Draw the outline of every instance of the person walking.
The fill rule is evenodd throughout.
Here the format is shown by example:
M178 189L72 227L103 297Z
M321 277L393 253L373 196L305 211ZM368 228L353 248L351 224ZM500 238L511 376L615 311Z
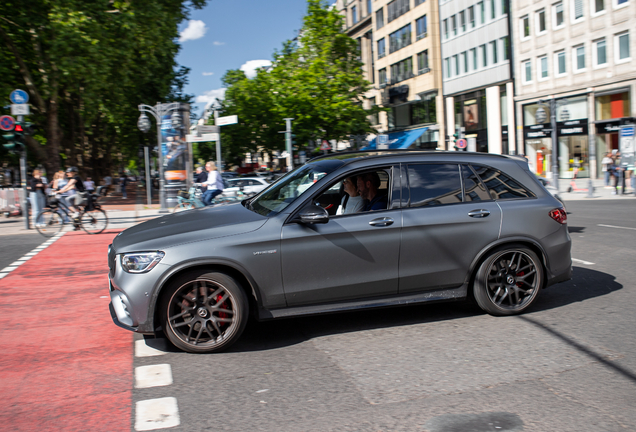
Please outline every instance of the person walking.
M45 188L46 190L46 182L42 179L40 170L35 169L29 183L28 189L33 221L33 225L36 226L38 214L42 211L46 203Z
M119 180L120 187L122 195L122 199L127 199L126 184L127 186L128 180L127 175L124 173L123 172Z
M87 192L93 193L95 189L95 184L91 177L87 177L87 178L84 182L84 186Z
M223 192L224 186L221 174L218 171L216 166L214 162L211 161L206 163L205 167L208 174L208 178L203 184L207 187L202 197L202 202L207 206L211 205L213 199L217 196Z
M610 180L613 163L614 162L612 158L610 157L611 153L606 153L604 157L601 162L602 164L602 171L604 174L604 183L605 187L610 187Z

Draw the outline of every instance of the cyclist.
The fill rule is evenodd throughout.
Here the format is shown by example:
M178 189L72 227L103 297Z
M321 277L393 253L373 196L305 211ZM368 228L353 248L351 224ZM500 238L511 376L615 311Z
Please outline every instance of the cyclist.
M78 206L83 204L87 194L82 180L78 174L78 169L75 167L69 167L66 171L66 175L68 179L68 183L57 193L62 194L70 190L75 189L76 193L73 195L68 196L64 198L67 205L74 210L73 219L78 219L80 210Z
M203 194L202 199L203 203L207 206L211 205L211 201L218 195L222 193L224 186L221 174L217 170L215 163L211 161L206 163L205 167L208 173L207 181L202 184L208 187Z

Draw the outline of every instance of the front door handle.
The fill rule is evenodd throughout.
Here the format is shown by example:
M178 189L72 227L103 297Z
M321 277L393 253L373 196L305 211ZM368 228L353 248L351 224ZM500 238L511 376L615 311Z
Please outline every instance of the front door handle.
M380 227L392 225L395 221L389 217L381 217L383 218L378 218L371 221L368 223L372 226L378 226Z
M474 210L469 212L468 215L471 217L478 218L482 218L486 217L490 215L490 213L488 210L482 209L477 209L479 210Z

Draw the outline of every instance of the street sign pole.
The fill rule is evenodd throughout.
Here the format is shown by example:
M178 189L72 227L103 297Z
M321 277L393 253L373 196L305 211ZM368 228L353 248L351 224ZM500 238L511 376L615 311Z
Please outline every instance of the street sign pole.
M221 145L221 137L220 128L219 130L218 139L216 142L217 167L218 168L219 172L223 172L222 164ZM214 113L215 125L218 126L218 111L214 108Z
M288 163L289 171L292 171L294 168L293 155L292 142L291 144L292 138L291 140L292 130L291 121L295 119L291 118L285 118L286 124L286 129L285 133L286 139L286 149L288 153Z
M148 146L144 146L145 173L146 179L146 188L147 202L148 208L151 208L152 184L150 176L150 166L149 151Z

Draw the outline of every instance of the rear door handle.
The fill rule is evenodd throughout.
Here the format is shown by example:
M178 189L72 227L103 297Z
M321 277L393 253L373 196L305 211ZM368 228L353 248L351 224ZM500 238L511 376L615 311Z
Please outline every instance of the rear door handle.
M469 212L468 215L471 217L478 218L482 218L486 217L490 215L490 213L488 210L482 209L477 209L479 210L474 210Z
M385 217L381 218L375 219L369 222L369 225L374 226L379 226L379 227L392 225L395 221L389 217Z

